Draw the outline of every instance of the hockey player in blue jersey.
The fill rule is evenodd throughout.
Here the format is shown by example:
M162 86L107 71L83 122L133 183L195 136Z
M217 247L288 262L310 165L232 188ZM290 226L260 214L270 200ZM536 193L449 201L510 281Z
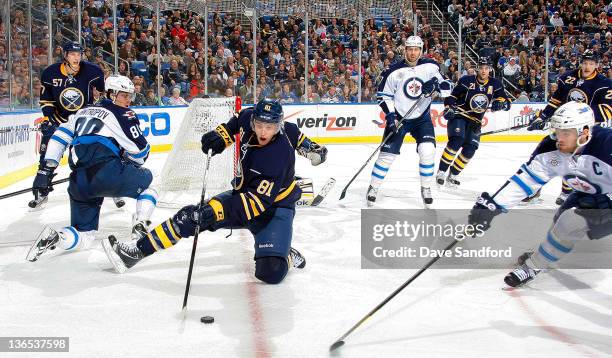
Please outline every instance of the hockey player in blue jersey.
M68 192L70 197L71 219L71 226L56 230L51 229L45 230L38 237L28 255L27 260L34 261L46 251L58 247L68 251L88 248L94 240L99 223L100 208L105 197L129 197L137 200L134 229L143 232L147 232L147 223L156 205L157 193L150 185L153 178L151 171L142 167L149 154L150 146L140 130L139 121L135 114L129 107L134 95L134 85L128 77L114 75L108 77L105 84L107 99L103 100L97 105L78 110L66 123L62 123L50 138L43 164L34 181L34 189L45 190L49 188L53 174L66 148L71 147L69 158L71 172Z
M251 231L255 239L255 277L264 282L274 284L281 282L287 274L289 267L300 268L305 267L305 258L296 250L291 248L293 220L295 213L295 204L302 192L294 180L295 151L310 158L313 165L325 161L326 149L314 143L302 134L294 123L283 122L283 111L279 102L264 98L253 107L242 110L239 114L202 137L202 149L205 153L212 149L213 155L220 153L234 142L234 135L240 133L241 138L239 172L234 181L234 189L214 196L200 208L196 205L186 206L138 240L119 242L113 236L102 242L106 252L117 272L123 272L144 258L158 251L172 247L182 238L193 236L197 225L202 229L212 231L222 228L245 228Z
M551 117L550 124L552 132L550 141L540 143L528 162L522 165L519 171L514 175L492 196L485 192L480 195L468 218L471 224L480 224L486 229L490 226L493 218L517 204L523 199L533 194L554 177L560 176L566 181L573 191L556 212L553 224L546 237L535 251L523 254L519 260L519 266L505 277L505 282L512 287L520 286L534 279L541 271L549 268L570 252L577 241L588 239L599 239L612 235L612 129L596 126L592 109L585 103L572 101L560 106Z
M491 66L488 57L480 57L478 64L477 75L465 76L461 78L450 96L446 97L444 116L447 121L448 142L440 160L436 180L439 185L444 185L446 178L447 186L456 186L460 184L456 177L465 167L469 161L474 155L479 146L482 120L490 104L493 112L503 110L507 112L510 108L510 101L500 80L489 77ZM445 175L450 165L450 172L447 178Z
M83 49L78 42L69 42L63 48L63 61L49 66L41 73L41 82L40 105L44 120L40 125L41 135L39 170L43 167L49 140L59 125L68 121L68 116L93 103L94 98L93 89L95 89L100 93L104 93L104 74L99 66L82 60ZM31 208L38 208L46 202L48 193L54 189L50 185L47 189L33 189L34 199L28 203Z
M599 56L591 50L586 50L581 57L581 61L580 68L569 72L559 77L557 81L557 89L552 96L544 110L540 111L529 125L528 130L543 130L545 126L557 108L570 101L584 102L590 106L594 114L595 122L599 125L608 127L612 127L612 81L602 74L598 73L597 69L599 65ZM556 201L560 206L571 192L571 187L563 180L562 191ZM548 136L543 141L549 141Z
M421 196L426 205L432 204L431 187L434 173L435 137L434 129L430 114L431 96L438 91L443 98L451 94L452 83L446 81L440 73L439 65L436 61L422 57L423 42L419 36L410 36L405 43L405 58L393 64L382 73L377 95L380 107L385 114L386 124L383 139L390 133L394 133L381 149L372 171L370 185L366 195L367 205L372 206L376 200L379 188L395 159L399 154L405 135L409 133L416 140L419 159L419 168L421 187ZM422 97L426 98L413 111L398 130L398 123L418 101Z

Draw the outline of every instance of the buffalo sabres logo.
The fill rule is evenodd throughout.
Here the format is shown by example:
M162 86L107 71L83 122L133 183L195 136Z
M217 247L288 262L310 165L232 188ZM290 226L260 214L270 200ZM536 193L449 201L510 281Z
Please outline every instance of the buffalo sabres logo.
M483 94L475 94L470 100L470 107L473 111L477 113L481 113L485 112L488 106L489 102L489 100L487 96Z
M573 101L586 103L587 101L587 97L586 93L579 89L575 88L574 88L569 91L567 99L568 98L569 101Z
M62 107L69 111L75 112L82 107L84 103L84 96L82 92L78 89L73 87L70 87L63 90L60 95L59 99Z
M601 193L602 191L600 186L596 184L589 182L587 178L581 175L573 174L565 175L564 178L565 180L571 188L577 191L590 194L594 194Z
M411 99L417 99L421 95L423 83L422 80L416 77L412 77L408 79L404 82L404 84L403 88L405 96Z

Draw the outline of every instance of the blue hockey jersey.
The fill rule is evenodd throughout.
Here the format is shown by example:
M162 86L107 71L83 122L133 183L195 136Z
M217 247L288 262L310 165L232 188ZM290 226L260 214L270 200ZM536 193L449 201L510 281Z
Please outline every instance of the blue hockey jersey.
M75 113L80 109L92 104L93 98L92 87L102 93L104 92L104 75L100 67L94 64L82 60L78 73L73 76L69 76L66 71L64 63L56 63L49 66L42 72L41 81L40 105L44 116L48 118L52 123L58 124L65 123L70 115Z
M61 124L50 139L45 159L59 162L66 148L71 145L69 164L72 169L90 167L116 158L129 160L138 165L142 165L148 157L150 146L140 130L139 121L135 114L131 109L118 106L109 100L104 100L98 105L81 109L69 118L68 122Z
M251 127L252 107L243 110L226 123L228 134L232 136L240 134L241 141L237 176L234 181L234 189L231 196L222 198L215 202L214 197L210 204L215 210L218 220L223 220L228 225L244 226L251 220L273 207L294 207L295 203L301 196L301 190L295 181L295 151L306 138L293 123L284 122L284 128L265 146L259 145L255 134Z
M612 121L612 91L611 80L595 71L592 75L585 79L582 79L580 69L576 69L559 77L557 81L558 88L553 94L548 104L542 112L549 119L556 109L562 105L570 101L574 101L586 103L591 107L594 113L596 122L601 123L606 123Z
M501 100L510 102L500 80L493 78L489 78L486 82L481 83L474 74L469 76L463 76L459 81L453 90L450 96L445 99L444 105L457 107L459 110L456 115L480 124L488 107L493 100Z

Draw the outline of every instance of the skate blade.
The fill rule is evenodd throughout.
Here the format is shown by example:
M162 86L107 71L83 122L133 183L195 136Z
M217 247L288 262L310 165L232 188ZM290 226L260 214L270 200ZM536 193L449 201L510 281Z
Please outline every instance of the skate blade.
M34 262L38 260L42 254L50 249L48 248L42 251L37 247L41 240L49 236L52 231L56 231L47 226L45 226L40 232L36 238L34 242L28 251L26 256L26 260L30 262Z
M111 237L114 238L116 237L113 235L109 235L109 237L101 240L102 247L106 255L117 273L122 274L126 272L127 268L119 256L115 252L112 247L109 240Z

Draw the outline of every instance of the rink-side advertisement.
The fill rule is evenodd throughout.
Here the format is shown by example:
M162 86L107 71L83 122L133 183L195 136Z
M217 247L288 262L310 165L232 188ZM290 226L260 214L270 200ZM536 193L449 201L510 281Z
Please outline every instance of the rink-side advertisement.
M323 144L372 143L379 143L385 126L384 115L379 106L372 104L321 104L317 105L284 105L285 120L295 123L306 135ZM42 116L37 110L15 113L0 113L0 158L4 164L0 169L0 189L34 174L38 157L38 148L41 135L35 129L34 122ZM141 123L141 129L152 147L153 152L169 151L188 107L182 107L148 107L135 109ZM507 128L527 123L535 111L543 108L545 104L514 104L509 112L488 112L484 118L483 132ZM535 133L522 130L507 131L482 137L481 141L536 142L546 133L542 132ZM431 117L435 128L438 141L446 142L446 121L442 115L443 104L433 104L431 108ZM405 141L410 142L411 138L407 136Z

